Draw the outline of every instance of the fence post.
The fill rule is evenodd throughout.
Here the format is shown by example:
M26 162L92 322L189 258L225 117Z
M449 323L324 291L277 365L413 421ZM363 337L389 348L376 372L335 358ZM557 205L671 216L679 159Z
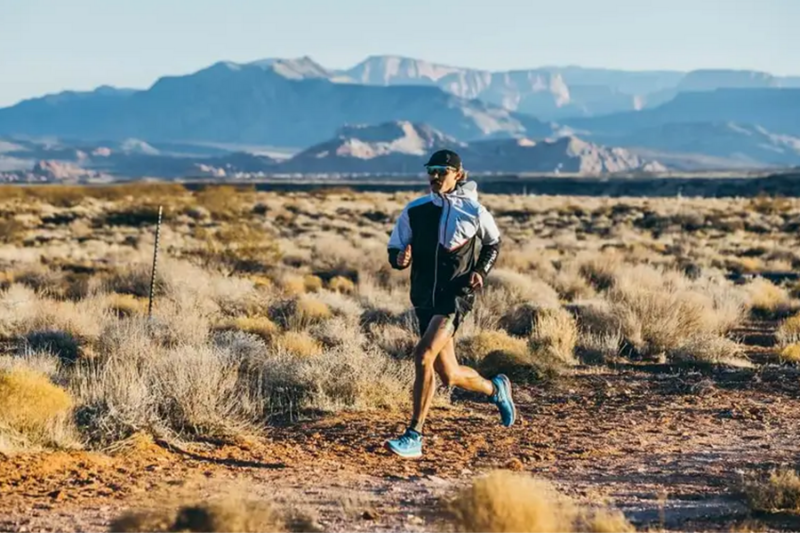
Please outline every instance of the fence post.
M159 207L155 241L150 285L149 292L148 315L149 320L152 316L152 311L156 273L159 246L160 232L162 217L162 206L160 205Z

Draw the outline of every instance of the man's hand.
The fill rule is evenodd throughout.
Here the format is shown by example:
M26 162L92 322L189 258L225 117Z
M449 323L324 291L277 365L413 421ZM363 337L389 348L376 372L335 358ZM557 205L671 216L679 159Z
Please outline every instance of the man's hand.
M410 263L411 259L411 245L408 245L403 251L398 254L397 258L397 262L400 267L403 268L407 267Z
M470 279L470 287L474 290L478 290L482 288L484 283L483 278L481 274L477 272L472 272Z

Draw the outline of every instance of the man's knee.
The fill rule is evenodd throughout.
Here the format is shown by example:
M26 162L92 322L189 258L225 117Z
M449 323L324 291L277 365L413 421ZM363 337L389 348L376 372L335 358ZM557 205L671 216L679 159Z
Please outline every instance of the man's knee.
M430 346L420 345L414 350L414 358L417 368L432 368L435 362L437 354L436 355Z

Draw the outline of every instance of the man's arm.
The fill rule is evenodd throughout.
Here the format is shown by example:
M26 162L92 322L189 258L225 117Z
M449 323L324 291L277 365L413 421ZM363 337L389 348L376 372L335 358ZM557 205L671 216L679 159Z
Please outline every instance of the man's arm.
M481 250L474 269L484 280L488 275L496 263L499 253L501 239L499 230L491 213L482 206L479 213L479 235L482 245Z
M405 252L407 248L411 243L412 233L407 208L404 208L399 217L392 231L388 244L388 260L393 269L401 270L405 269L410 263L406 261L407 259Z

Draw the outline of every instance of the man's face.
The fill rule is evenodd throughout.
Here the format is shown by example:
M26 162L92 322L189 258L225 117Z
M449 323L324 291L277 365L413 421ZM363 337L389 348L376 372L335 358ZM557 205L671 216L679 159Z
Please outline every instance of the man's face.
M459 177L459 171L453 167L435 166L427 167L431 190L436 193L446 193L451 191L456 188L456 183Z

